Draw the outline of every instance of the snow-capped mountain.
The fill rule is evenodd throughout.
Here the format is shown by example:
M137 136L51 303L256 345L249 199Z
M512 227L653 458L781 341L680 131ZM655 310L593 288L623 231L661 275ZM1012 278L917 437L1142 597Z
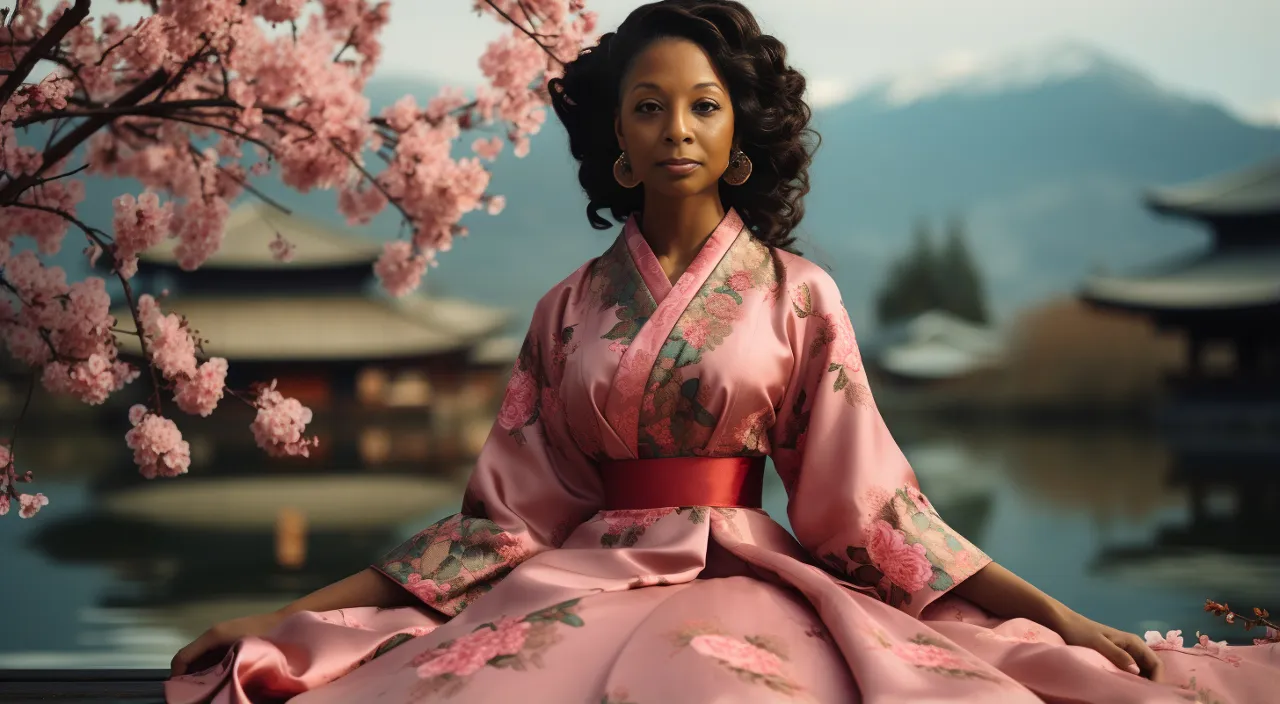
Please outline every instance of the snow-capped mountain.
M970 52L957 53L945 56L928 66L908 71L879 81L856 93L855 99L877 100L889 107L898 107L944 95L988 96L1013 91L1017 91L1088 76L1107 76L1113 81L1126 83L1136 90L1158 91L1157 87L1148 77L1087 44L1076 42L1064 42L1045 48L1038 48L997 55L986 55Z

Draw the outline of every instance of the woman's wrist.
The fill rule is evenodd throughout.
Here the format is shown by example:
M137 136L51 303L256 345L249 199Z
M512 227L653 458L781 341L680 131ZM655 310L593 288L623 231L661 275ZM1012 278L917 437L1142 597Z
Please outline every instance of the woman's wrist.
M1075 612L993 561L956 586L955 593L987 611L1004 618L1025 618L1055 631L1079 616Z

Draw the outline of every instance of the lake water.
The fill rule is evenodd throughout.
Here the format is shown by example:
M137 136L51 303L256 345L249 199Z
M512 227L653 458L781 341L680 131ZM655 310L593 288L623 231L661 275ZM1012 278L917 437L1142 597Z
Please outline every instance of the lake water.
M353 572L427 523L454 511L461 492L459 481L374 473L326 473L322 464L282 474L245 471L209 478L198 470L178 480L144 483L119 480L130 473L121 440L118 457L100 467L84 467L83 457L110 455L115 439L97 437L62 440L64 459L37 473L38 486L52 501L35 519L0 518L0 600L7 606L0 638L0 668L166 667L173 652L217 620L269 609ZM1232 642L1247 642L1247 634L1202 612L1204 598L1280 611L1280 558L1275 515L1252 515L1250 496L1258 491L1276 491L1276 472L1263 472L1248 481L1216 477L1192 490L1164 442L1142 430L941 428L891 423L926 491L948 521L1005 566L1087 616L1129 631L1180 629L1189 634L1199 630ZM765 508L785 525L785 494L770 472ZM304 537L278 548L279 524ZM307 517L305 530L290 522L289 506ZM26 439L27 447L55 440Z

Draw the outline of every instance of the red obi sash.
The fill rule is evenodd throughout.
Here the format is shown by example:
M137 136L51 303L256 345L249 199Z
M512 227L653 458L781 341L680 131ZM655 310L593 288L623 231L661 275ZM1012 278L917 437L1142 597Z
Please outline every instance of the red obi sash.
M761 508L765 457L680 457L636 460L607 460L599 463L605 495L604 510L633 510L688 506Z

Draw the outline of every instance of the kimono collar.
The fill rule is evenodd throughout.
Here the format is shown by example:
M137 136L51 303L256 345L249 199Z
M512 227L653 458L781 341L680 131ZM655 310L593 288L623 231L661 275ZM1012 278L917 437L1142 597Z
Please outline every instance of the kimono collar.
M673 285L640 230L638 222L639 213L632 213L624 225L623 236L634 263L655 301L660 304L672 290ZM720 222L705 242L687 269L677 280L676 285L686 278L704 280L744 228L744 222L734 208L729 208Z

